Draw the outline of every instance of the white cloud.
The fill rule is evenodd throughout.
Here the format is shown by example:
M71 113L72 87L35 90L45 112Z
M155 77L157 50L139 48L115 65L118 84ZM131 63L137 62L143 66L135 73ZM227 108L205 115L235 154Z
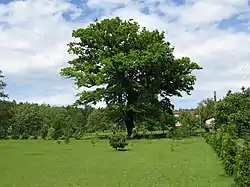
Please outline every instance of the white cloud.
M131 0L88 0L87 5L92 8L115 8L120 5L124 5L128 4Z
M202 99L213 96L213 91L217 90L218 96L221 97L226 93L228 89L237 90L242 86L247 86L250 79L249 73L250 67L248 67L250 56L249 50L250 46L250 34L247 30L250 25L250 10L246 0L238 1L240 0L186 0L186 3L177 6L173 3L170 4L163 0L159 0L159 4L152 0L137 1L131 0L122 1L118 0L88 0L86 5L96 11L96 9L101 10L102 14L102 18L118 16L124 19L132 18L144 26L151 30L156 28L165 31L166 37L176 48L175 53L176 56L187 56L201 65L204 69L195 73L197 76L197 83L191 96L186 96L183 98L172 98L178 108L193 107ZM0 67L8 75L29 72L34 69L38 69L45 72L48 68L58 74L58 69L65 64L70 57L67 53L67 48L66 44L71 40L71 33L74 28L83 27L88 24L86 21L72 20L65 21L61 15L71 12L71 17L83 16L88 17L85 13L85 9L81 9L65 0L27 0L25 1L18 1L5 5L0 3ZM74 99L75 90L71 88L67 91L60 91L59 87L64 87L65 79L58 82L53 94L47 95L37 95L24 99L32 101L43 102L47 102L53 104L70 104ZM150 11L150 15L144 14L141 10L147 6ZM218 27L220 23L226 20L229 22L222 28ZM244 32L240 32L239 25L244 29ZM229 20L235 16L237 20ZM37 83L44 80L36 79ZM122 8L117 8L121 5L125 6ZM92 12L92 14L100 14L98 13Z
M25 1L14 1L6 5L0 5L0 20L4 23L4 27L0 25L0 59L1 59L0 63L1 69L5 72L16 72L24 71L35 68L50 68L59 66L66 62L69 58L66 45L71 38L71 34L72 30L76 25L66 22L62 17L62 13L68 12L79 13L79 10L73 5L62 0L56 0L52 1L48 0L29 0Z

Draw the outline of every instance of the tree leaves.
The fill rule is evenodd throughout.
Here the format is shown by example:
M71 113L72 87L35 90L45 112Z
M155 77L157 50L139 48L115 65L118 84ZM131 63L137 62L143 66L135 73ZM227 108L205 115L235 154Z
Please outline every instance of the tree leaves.
M169 96L181 96L181 92L186 92L190 94L196 79L191 73L195 70L201 69L199 65L186 57L175 59L173 53L174 49L169 42L165 42L164 33L157 30L149 31L145 28L141 28L137 22L129 21L124 21L118 18L106 19L91 24L86 28L81 28L72 32L72 36L76 40L69 43L69 52L77 56L74 60L69 61L70 67L66 67L61 70L61 75L71 78L75 78L77 87L82 88L87 87L89 88L102 85L106 85L105 89L99 89L95 91L85 91L79 94L80 97L76 103L80 104L83 103L97 102L103 99L106 103L119 104L123 104L129 103L129 98L137 98L130 104L135 105L142 94L148 92L152 95L157 95L161 94L163 100L167 100Z

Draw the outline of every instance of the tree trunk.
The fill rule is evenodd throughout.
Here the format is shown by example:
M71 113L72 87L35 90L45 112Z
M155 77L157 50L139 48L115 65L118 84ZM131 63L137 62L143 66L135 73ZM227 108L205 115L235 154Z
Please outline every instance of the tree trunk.
M129 108L125 113L125 124L127 129L127 133L128 137L131 137L133 132L133 128L135 127L134 123L135 117L135 111L134 113L133 109ZM134 105L137 101L139 97L139 95L132 92L129 95L128 93L127 100L127 106L130 107Z
M128 110L126 113L125 123L127 131L128 138L129 137L131 137L133 132L134 124L134 112L132 110Z

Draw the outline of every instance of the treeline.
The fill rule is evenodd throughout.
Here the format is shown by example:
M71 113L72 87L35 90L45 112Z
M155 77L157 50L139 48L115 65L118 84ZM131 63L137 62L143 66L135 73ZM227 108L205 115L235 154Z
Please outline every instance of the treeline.
M100 132L110 132L116 130L126 131L126 128L124 123L117 113L115 113L109 108L102 108L96 109L90 106L86 106L82 108L77 108L70 106L63 107L52 106L44 104L41 105L32 103L20 103L0 100L0 139L35 139L39 138L48 139L63 139L67 137L78 139L82 139L86 134ZM184 112L177 118L172 115L167 113L162 113L157 116L153 115L152 116L148 115L146 119L136 121L136 127L134 130L134 136L145 136L145 134L152 135L156 137L169 137L175 135L179 137L192 136L199 127L199 120L193 116L188 112ZM178 128L175 125L179 120L181 124L186 124ZM156 134L152 132L159 132Z
M96 109L92 107L88 106L81 108L75 108L70 106L64 107L58 107L42 104L42 105L27 103L19 103L7 101L0 101L0 138L3 139L7 138L18 139L26 139L30 137L35 138L35 139L39 137L44 138L49 138L56 139L66 137L73 137L77 139L81 137L83 133L100 131L104 131L110 129L109 123L105 121L104 109Z
M243 87L240 92L233 93L229 91L226 96L217 103L212 108L211 101L209 101L210 105L210 109L215 108L214 113L211 109L210 115L215 116L215 122L212 131L209 133L205 133L204 135L206 142L210 144L213 148L221 160L226 174L233 176L233 177L238 187L249 187L250 185L250 131L250 88L246 89ZM203 104L203 112L206 110Z

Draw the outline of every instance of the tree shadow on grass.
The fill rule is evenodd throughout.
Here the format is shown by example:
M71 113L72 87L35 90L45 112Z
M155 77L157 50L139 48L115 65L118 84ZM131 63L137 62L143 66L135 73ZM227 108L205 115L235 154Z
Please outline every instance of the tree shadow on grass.
M123 152L126 151L131 151L131 148L119 148L115 150Z

